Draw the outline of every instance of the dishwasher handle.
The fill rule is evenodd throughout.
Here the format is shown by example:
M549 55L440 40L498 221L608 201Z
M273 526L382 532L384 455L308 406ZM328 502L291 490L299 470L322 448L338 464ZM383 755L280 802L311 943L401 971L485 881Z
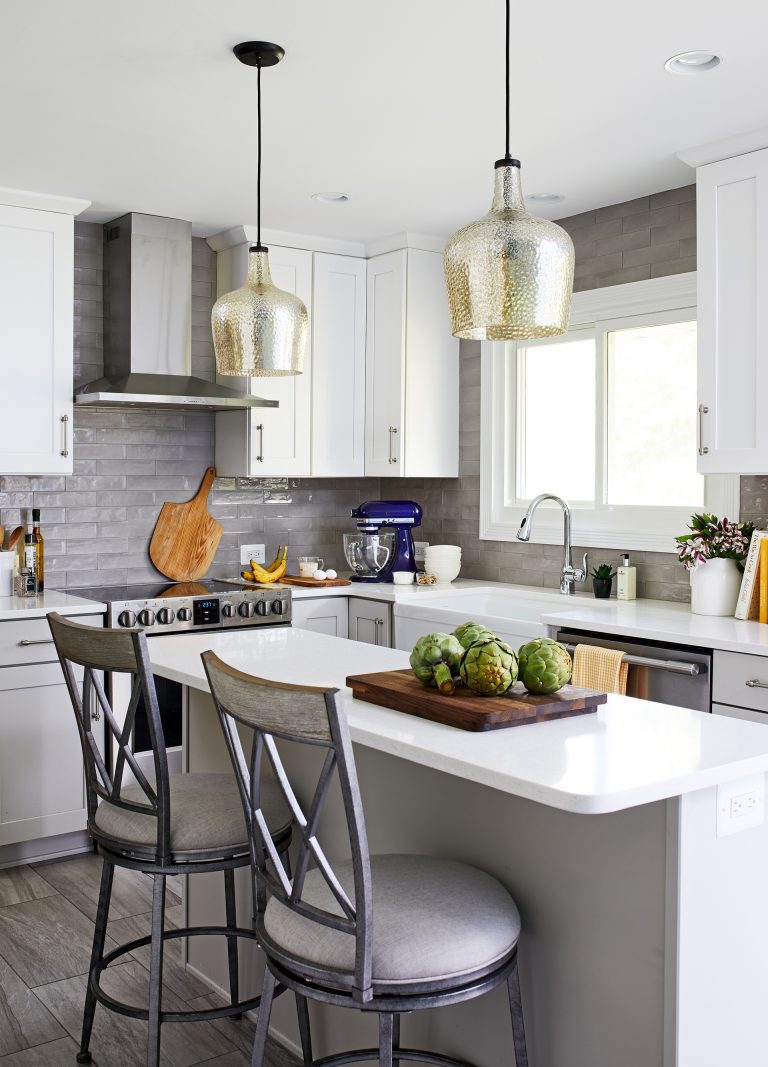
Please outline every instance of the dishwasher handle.
M706 673L706 667L702 664L692 662L669 660L624 654L623 659L627 664L661 670L693 677ZM575 652L576 645L567 643L566 648L571 653ZM754 684L768 689L768 683L760 683L755 680ZM747 685L753 684L747 681Z

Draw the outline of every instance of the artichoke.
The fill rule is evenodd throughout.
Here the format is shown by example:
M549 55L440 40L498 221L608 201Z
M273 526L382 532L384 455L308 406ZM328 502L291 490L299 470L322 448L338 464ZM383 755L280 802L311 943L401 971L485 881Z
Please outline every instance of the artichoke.
M486 696L502 696L517 681L518 665L516 653L506 644L498 638L492 636L478 640L469 647L462 658L460 672L464 684L476 694Z
M472 621L468 621L457 628L453 631L453 635L458 639L464 650L467 650L471 645L480 640L492 639L495 636L488 628L481 624L476 623Z
M454 677L458 675L459 668L464 649L457 639L452 635L437 632L426 635L418 640L411 653L410 664L415 676L425 685L438 688L443 693L449 695L455 691Z
M539 694L551 694L562 688L570 679L572 672L572 659L565 646L549 638L540 638L531 641L522 646L518 651L520 677L528 692Z

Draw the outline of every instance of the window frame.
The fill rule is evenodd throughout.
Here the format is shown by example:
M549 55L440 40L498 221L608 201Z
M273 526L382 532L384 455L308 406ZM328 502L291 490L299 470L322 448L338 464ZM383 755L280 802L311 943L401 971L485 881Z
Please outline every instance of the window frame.
M510 476L519 485L520 462L516 396L522 373L516 343L481 343L480 539L486 540L513 541L529 500L506 504ZM659 324L697 319L696 272L607 287L573 294L569 331L592 331L596 342L596 475L605 462L607 383L604 375L606 334L612 330L634 327L651 315ZM684 531L690 516L690 509L621 505L584 506L584 502L572 502L574 543L584 547L666 552L674 551L674 536ZM706 475L704 508L731 519L739 519L740 475ZM537 514L530 541L541 544L562 543L562 513L559 507L545 503ZM539 342L525 342L521 347L535 347ZM506 417L511 404L514 417Z

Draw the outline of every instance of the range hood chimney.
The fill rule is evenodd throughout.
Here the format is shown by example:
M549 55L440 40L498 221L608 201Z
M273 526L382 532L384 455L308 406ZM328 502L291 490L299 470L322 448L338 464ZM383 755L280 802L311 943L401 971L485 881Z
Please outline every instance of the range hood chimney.
M168 408L189 407L222 411L251 407L278 407L277 403L191 375L192 228L189 222L132 212L105 226L104 270L105 288L105 377L80 387L74 395L77 405L112 405Z

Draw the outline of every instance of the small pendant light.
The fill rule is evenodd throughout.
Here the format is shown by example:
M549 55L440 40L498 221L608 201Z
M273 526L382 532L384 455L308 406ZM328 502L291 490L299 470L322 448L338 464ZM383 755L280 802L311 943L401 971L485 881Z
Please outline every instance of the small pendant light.
M495 162L495 186L491 211L481 219L460 229L449 240L443 254L453 336L464 339L481 340L518 340L552 336L565 333L568 324L573 283L574 251L570 236L556 224L529 214L525 209L520 178L520 162L510 156L510 0L506 0L506 149L504 158Z
M234 47L234 54L240 62L257 68L257 243L249 249L248 276L242 287L220 297L212 309L212 326L217 372L222 375L255 376L272 376L295 375L302 373L308 321L307 309L298 297L275 286L271 278L267 248L261 243L261 175L262 159L261 68L275 65L284 57L284 51L280 46L266 42L244 42Z

